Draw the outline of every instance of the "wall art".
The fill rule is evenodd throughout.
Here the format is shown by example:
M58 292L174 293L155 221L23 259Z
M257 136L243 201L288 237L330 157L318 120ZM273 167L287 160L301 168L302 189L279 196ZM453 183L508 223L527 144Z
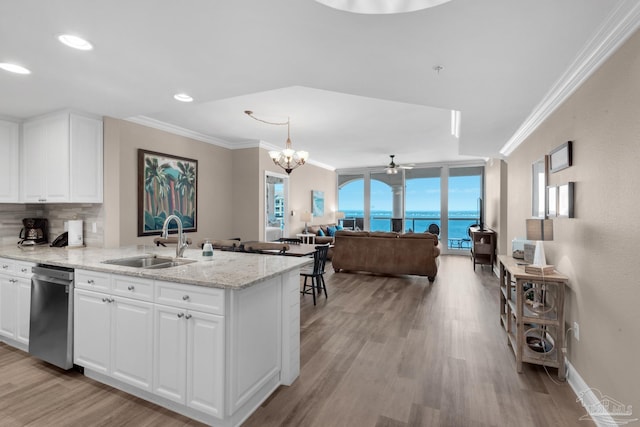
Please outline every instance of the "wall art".
M197 160L139 149L138 154L138 236L155 235L160 235L165 219L173 213L181 219L184 231L191 232L197 231L197 182L198 164ZM177 230L177 224L173 220L169 225L169 230Z

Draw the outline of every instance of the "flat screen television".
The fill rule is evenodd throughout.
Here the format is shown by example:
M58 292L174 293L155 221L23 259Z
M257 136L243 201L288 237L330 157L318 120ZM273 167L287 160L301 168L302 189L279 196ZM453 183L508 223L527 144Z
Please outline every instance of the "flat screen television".
M484 230L484 217L483 202L482 198L478 198L478 225L480 230Z

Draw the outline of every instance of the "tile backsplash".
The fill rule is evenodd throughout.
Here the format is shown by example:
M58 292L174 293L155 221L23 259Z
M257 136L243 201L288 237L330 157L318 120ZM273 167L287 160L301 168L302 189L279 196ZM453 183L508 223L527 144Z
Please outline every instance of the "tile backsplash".
M104 212L102 204L59 203L61 204L0 204L0 244L14 244L18 242L20 230L23 228L22 219L30 217L42 217L48 220L50 242L64 231L64 222L68 220L83 220L83 232L85 246L102 247L104 242Z

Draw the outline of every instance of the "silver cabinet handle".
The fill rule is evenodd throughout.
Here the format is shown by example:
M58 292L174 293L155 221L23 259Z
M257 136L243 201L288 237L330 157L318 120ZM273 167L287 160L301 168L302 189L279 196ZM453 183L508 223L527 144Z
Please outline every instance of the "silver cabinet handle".
M184 317L184 313L179 313L178 312L177 317L180 318Z
M185 317L187 319L189 319L193 316L191 314L187 314Z
M90 280L87 280L87 283L91 285L92 285L96 282L92 279L88 279Z
M112 297L109 302L111 303L115 302L115 301Z
M8 269L8 265L5 264L3 265L2 266L3 269Z
M186 301L190 299L189 295L185 295L181 298L185 301Z
M132 285L129 285L127 289L130 291L132 291L136 288Z
M17 280L15 279L11 279L9 280L11 283L15 283L13 284L17 283Z
M109 301L109 299L107 298L102 298L102 300L103 302L108 303Z
M21 271L23 273L27 273L28 269L26 268L22 268Z

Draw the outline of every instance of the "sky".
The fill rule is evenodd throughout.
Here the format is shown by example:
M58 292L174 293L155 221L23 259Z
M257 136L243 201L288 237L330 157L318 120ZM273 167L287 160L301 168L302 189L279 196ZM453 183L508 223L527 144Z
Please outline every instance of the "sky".
M406 211L440 211L440 178L420 178L406 180L406 198L405 207ZM477 198L481 196L481 180L480 176L449 177L449 211L477 211ZM363 210L364 204L364 180L358 180L349 183L339 189L339 210ZM371 210L377 210L392 211L392 196L391 187L379 180L371 180Z

